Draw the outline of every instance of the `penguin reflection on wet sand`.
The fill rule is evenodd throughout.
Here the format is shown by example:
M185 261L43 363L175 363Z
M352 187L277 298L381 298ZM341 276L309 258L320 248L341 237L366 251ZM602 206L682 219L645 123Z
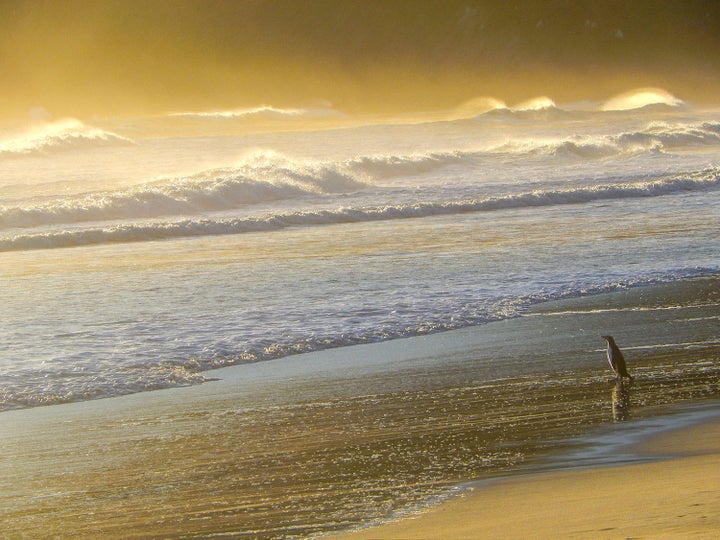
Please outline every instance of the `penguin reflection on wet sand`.
M633 377L628 373L624 357L612 336L600 336L607 341L607 357L610 365L618 380L622 380L625 376L631 381L633 381Z
M630 419L630 384L625 382L622 378L618 378L611 394L613 420L616 422L622 422Z

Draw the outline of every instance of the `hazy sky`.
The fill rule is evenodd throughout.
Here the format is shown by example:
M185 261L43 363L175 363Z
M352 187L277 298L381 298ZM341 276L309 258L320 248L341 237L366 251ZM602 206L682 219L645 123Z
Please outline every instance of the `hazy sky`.
M491 95L511 103L542 94L560 102L603 98L641 86L659 86L689 101L720 102L720 2L713 0L551 0L545 1L409 0L0 0L0 118L24 118L33 107L44 107L54 115L93 116L226 108L260 105L305 106L325 101L346 112L381 112L446 108L481 95Z

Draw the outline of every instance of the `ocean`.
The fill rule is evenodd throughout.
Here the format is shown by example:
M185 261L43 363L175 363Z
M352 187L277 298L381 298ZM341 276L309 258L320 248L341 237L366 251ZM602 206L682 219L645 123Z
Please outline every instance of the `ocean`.
M393 117L351 117L324 104L306 109L257 108L227 111L185 112L142 118L43 121L26 126L7 124L0 128L0 281L3 315L0 319L0 411L87 400L207 382L209 369L274 359L300 353L441 332L515 317L539 303L719 273L720 261L720 112L643 90L616 100L559 105L544 97L513 108L489 99L477 114L430 113Z

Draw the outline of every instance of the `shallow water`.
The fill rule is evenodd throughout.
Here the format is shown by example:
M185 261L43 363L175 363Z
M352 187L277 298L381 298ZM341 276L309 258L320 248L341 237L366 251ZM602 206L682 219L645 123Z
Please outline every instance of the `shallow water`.
M322 352L210 372L221 380L196 387L58 407L9 411L0 416L3 437L0 516L10 537L60 535L118 537L132 535L198 537L306 537L388 518L456 492L458 484L544 464L542 457L576 450L578 442L568 438L586 434L595 426L621 425L662 413L662 406L716 399L720 393L720 345L717 334L718 278L710 277L540 305L521 318L424 337ZM606 364L600 332L613 327L636 381L616 384Z

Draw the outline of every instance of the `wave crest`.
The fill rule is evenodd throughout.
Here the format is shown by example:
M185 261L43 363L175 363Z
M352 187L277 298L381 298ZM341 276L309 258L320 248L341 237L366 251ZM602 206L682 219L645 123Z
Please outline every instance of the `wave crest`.
M670 107L676 107L684 105L684 102L670 93L660 88L640 88L617 95L605 102L601 107L601 111L618 111L631 110L656 105L662 105Z
M172 118L181 118L199 120L289 120L314 119L340 117L345 115L330 107L300 108L279 108L266 105L262 105L257 107L223 110L192 112L178 112L167 115Z
M512 108L513 111L535 111L547 109L553 109L558 108L554 101L550 98L546 96L539 96L534 98L527 100L519 104Z
M450 113L450 119L459 120L459 119L470 118L493 111L507 109L507 105L502 101L496 98L488 96L482 96L468 100L457 107Z
M496 211L506 209L577 204L584 204L600 200L651 197L720 188L720 169L716 168L683 175L678 175L656 180L626 184L612 184L570 189L528 192L478 200L415 203L417 204L363 208L343 208L332 210L294 213L253 218L218 220L186 220L174 222L120 225L112 227L36 234L22 234L0 241L0 251L56 248L103 243L148 241L182 237L224 235L271 231L300 226L318 226L332 224L429 217L433 216Z
M375 179L379 179L427 173L450 165L466 163L482 153L467 151L450 151L448 152L429 152L424 154L376 156L362 156L345 162L345 166L354 173L368 176Z
M161 180L124 191L90 193L83 196L57 200L32 206L9 208L0 208L0 228L21 228L86 222L159 217L235 209L243 206L300 197L315 194L340 193L362 189L367 185L336 167L327 164L294 162L271 152L249 155L239 166L206 171L191 176Z
M705 122L697 124L671 124L655 121L642 130L598 137L576 136L557 141L517 141L503 145L495 149L496 152L536 155L546 155L569 158L598 159L625 154L633 154L646 152L669 151L686 147L698 147L712 145L720 145L720 122Z
M111 132L89 126L76 119L66 119L37 126L12 135L6 136L0 139L0 157L9 156L42 154L88 147L93 147L134 144L132 140Z
M557 106L555 102L550 98L546 96L538 96L519 103L513 107L509 107L504 101L490 96L481 96L467 101L455 108L450 115L451 120L458 120L476 117L489 116L514 117L512 116L525 117L531 116L535 113L544 113L553 112L558 113L565 112Z
M343 161L313 162L290 159L276 152L262 150L249 153L236 166L210 170L187 176L162 179L126 190L113 192L97 192L15 207L0 207L0 229L27 228L97 221L158 218L230 210L247 206L310 196L359 191L400 176L418 176L450 166L476 167L484 160L503 153L509 156L545 156L566 159L601 159L617 155L660 151L686 147L720 144L720 122L705 122L693 125L658 123L651 124L643 130L599 137L573 137L556 141L514 141L495 148L471 151L432 151L418 154L361 156Z

